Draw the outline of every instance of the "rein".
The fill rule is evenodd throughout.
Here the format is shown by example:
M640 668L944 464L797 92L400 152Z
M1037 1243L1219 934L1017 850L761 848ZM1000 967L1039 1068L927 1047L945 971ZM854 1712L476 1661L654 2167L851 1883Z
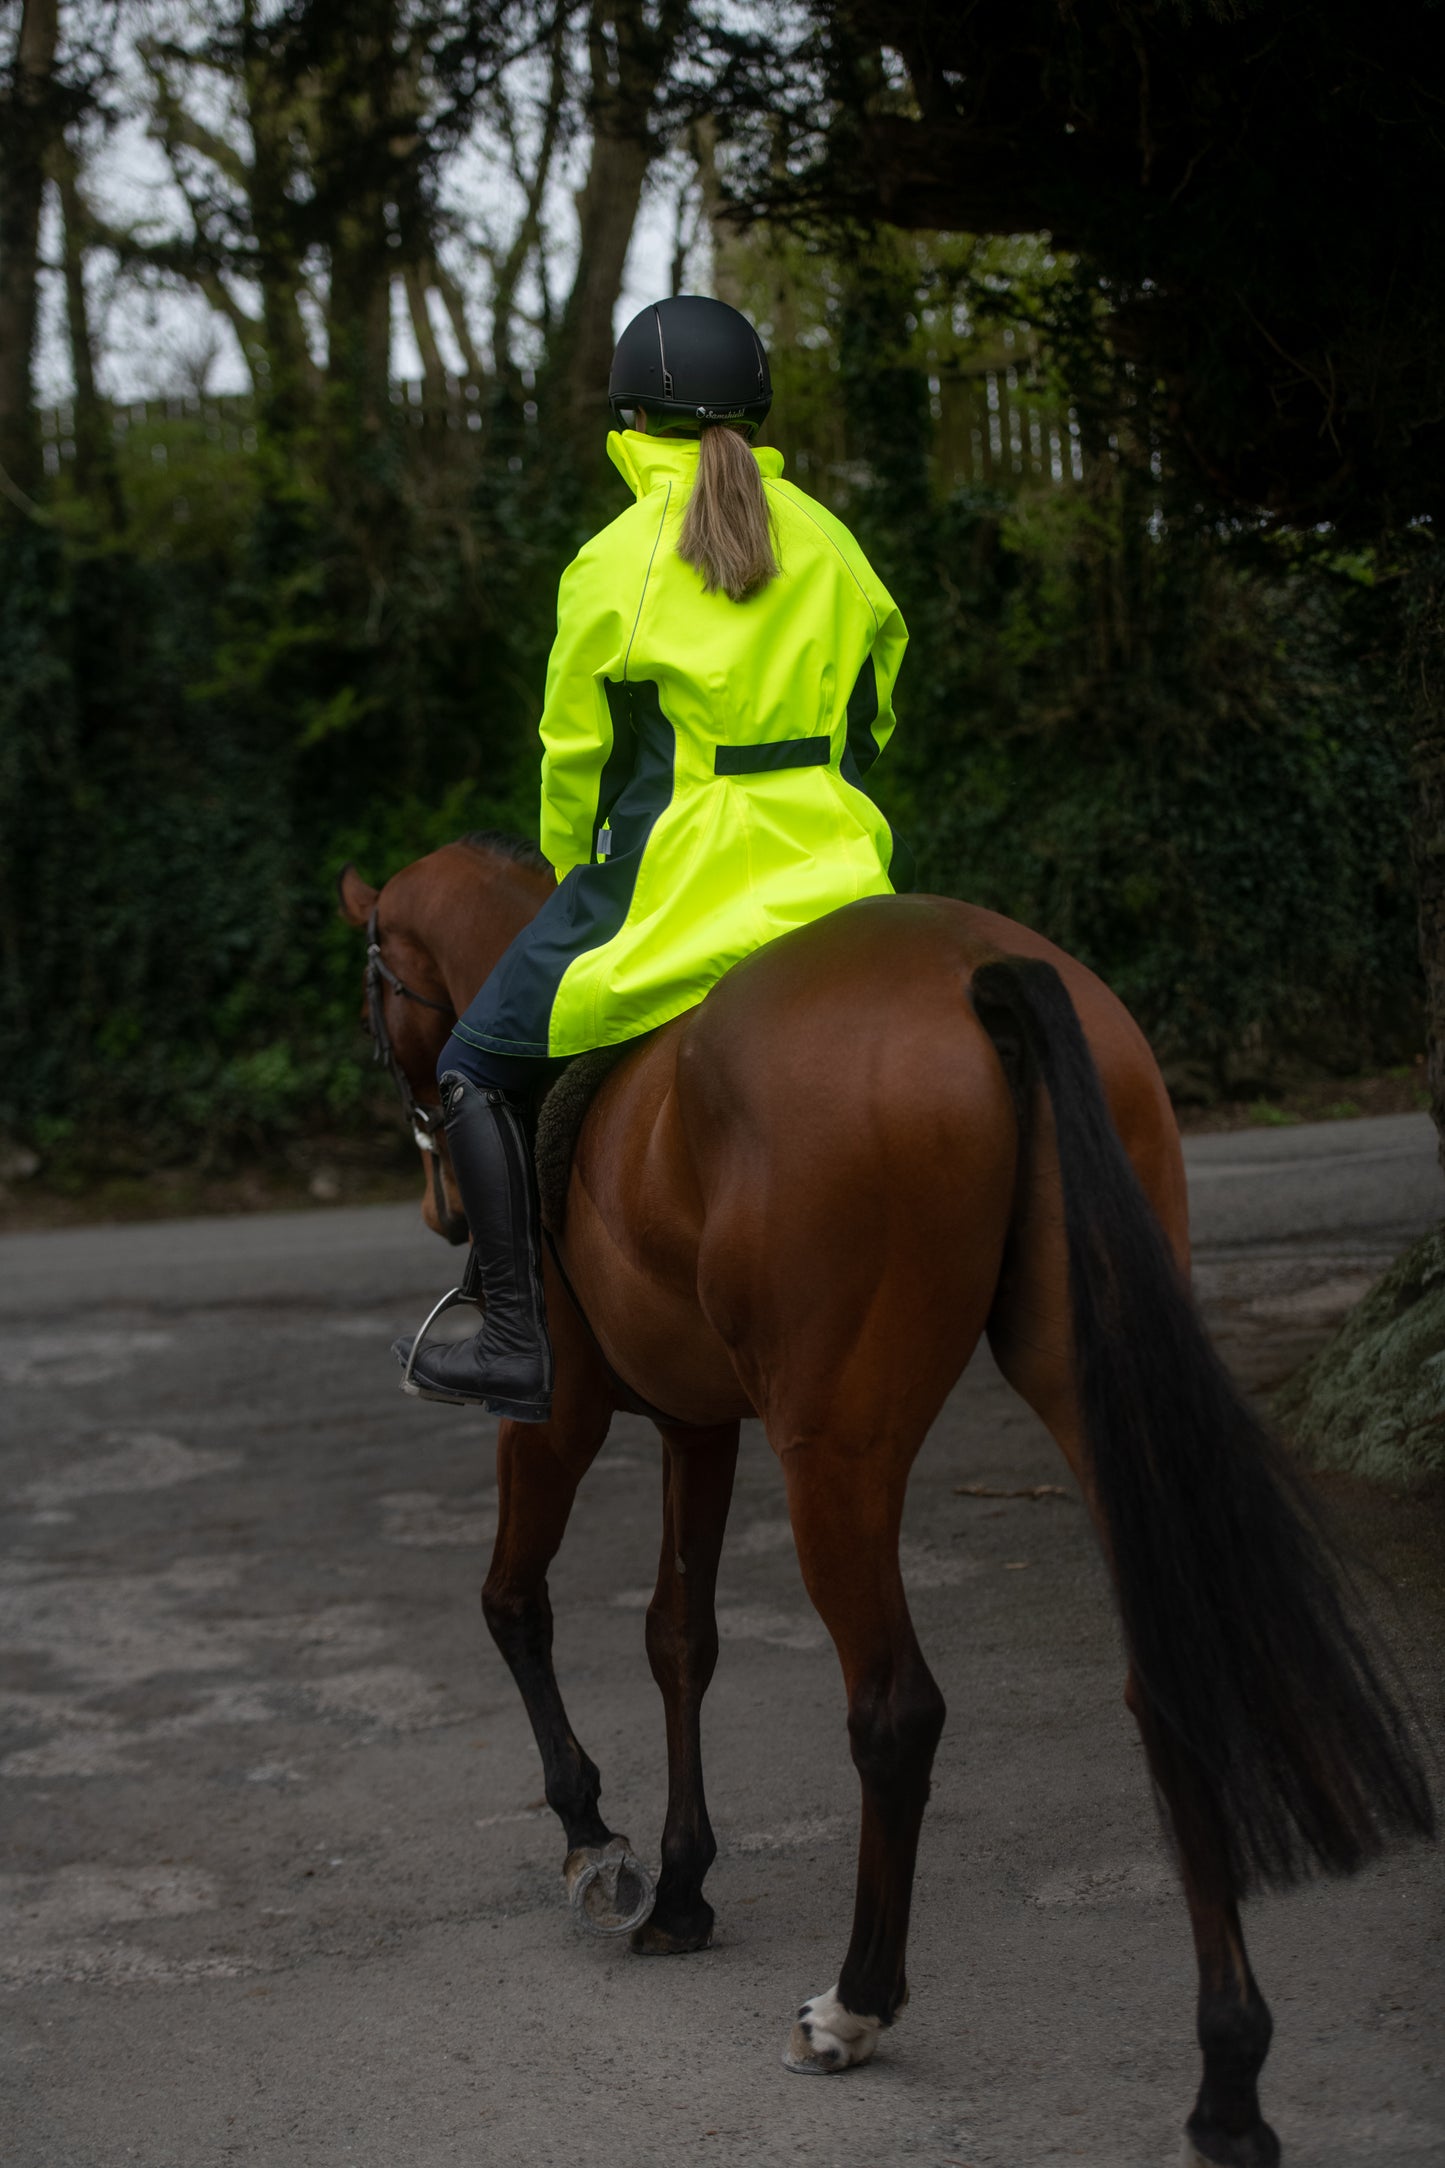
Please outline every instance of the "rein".
M402 1110L419 1148L430 1156L434 1203L439 1221L445 1223L447 1213L438 1140L445 1122L441 1106L423 1107L415 1098L408 1078L397 1059L385 1018L384 987L424 1008L455 1018L456 1012L450 1003L437 1001L412 989L393 971L382 956L378 934L378 907L374 907L367 922L367 956L364 981L369 1023L374 1044L374 1061L387 1069L398 1092Z

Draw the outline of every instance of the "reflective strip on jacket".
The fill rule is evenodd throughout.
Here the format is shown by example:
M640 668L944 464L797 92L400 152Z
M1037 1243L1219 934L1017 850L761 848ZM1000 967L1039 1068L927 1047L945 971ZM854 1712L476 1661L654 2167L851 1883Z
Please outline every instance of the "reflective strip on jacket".
M459 1030L471 1042L505 1055L567 1055L636 1037L695 1005L731 965L774 938L859 897L890 893L894 837L861 781L894 729L892 689L908 637L898 610L845 526L781 475L781 453L758 450L781 575L742 603L705 591L699 571L676 555L683 514L697 471L698 442L629 432L609 435L608 451L638 500L584 547L562 577L540 732L543 741L541 843L561 885L503 957Z

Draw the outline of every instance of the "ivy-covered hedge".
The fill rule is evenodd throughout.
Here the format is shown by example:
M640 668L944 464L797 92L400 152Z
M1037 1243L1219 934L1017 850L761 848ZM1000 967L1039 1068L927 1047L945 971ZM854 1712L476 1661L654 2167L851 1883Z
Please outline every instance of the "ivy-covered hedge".
M1034 507L958 498L941 519L953 592L919 597L913 612L919 671L905 686L900 788L910 803L923 885L981 900L1041 929L1103 973L1141 1019L1177 1088L1194 1097L1269 1087L1302 1070L1362 1068L1419 1051L1419 1004L1403 749L1393 728L1390 659L1378 651L1385 612L1360 565L1292 564L1286 556L1158 530L1127 566L1124 489Z
M534 440L505 467L395 472L385 573L353 561L325 506L247 453L198 472L178 439L162 492L143 439L127 445L133 524L122 544L65 521L8 530L0 585L0 1131L72 1164L220 1156L364 1119L380 1093L357 1028L360 945L334 917L334 875L351 858L373 882L447 838L479 826L530 828L535 816L535 729L558 572L578 540L615 506L584 507ZM807 481L853 521L903 605L913 638L899 693L900 729L877 783L919 852L921 884L979 900L1043 928L1112 980L1190 1089L1267 1085L1303 1064L1353 1066L1414 1053L1418 1008L1401 763L1390 730L1388 615L1367 571L1170 523L1133 478L1097 461L1083 485L1025 491L948 488L928 467L928 415L915 372L880 365L877 428L847 382L852 362L818 393L848 405L855 457L810 460ZM808 402L797 398L798 442L808 442ZM205 515L177 518L178 492Z

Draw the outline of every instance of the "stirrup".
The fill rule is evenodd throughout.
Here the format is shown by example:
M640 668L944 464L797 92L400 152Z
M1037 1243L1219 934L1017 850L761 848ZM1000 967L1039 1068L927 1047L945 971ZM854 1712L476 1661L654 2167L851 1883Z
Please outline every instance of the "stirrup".
M421 1327L413 1339L402 1379L402 1391L415 1397L422 1397L422 1390L413 1377L414 1365L428 1333L435 1321L448 1310L470 1299L466 1294L463 1286L459 1285L443 1296L428 1314Z
M436 1320L451 1308L469 1301L475 1304L481 1314L485 1315L485 1304L475 1249L470 1247L461 1281L435 1304L412 1341L402 1380L402 1390L413 1397L422 1397L422 1390L413 1377L413 1367L429 1332Z

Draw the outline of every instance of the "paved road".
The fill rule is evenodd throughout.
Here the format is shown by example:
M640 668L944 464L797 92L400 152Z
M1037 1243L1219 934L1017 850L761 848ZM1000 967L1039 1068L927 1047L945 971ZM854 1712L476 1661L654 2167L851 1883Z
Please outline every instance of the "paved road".
M1075 1503L962 1498L959 1481L1014 1487L1059 1476L1052 1445L980 1358L924 1448L910 1501L905 1561L920 1633L951 1706L921 1857L909 2011L870 2070L803 2085L777 2063L791 2006L835 1977L850 1908L855 1800L835 1662L801 1589L767 1447L748 1437L720 1595L724 1659L706 1711L719 1946L681 1963L578 1939L558 1901L559 1845L520 1705L477 1620L475 1593L495 1515L487 1423L397 1395L384 1349L449 1262L410 1211L376 1208L0 1240L0 1384L5 1385L4 1660L4 2159L15 2167L502 2168L502 2164L864 2168L900 2162L1147 2168L1173 2160L1194 2077L1189 1939L1119 1695L1119 1661L1100 1571ZM1415 1849L1357 1881L1251 1907L1254 1959L1278 2021L1265 2098L1299 2168L1445 2163L1445 2088L1436 2023L1441 1952L1440 1856ZM1409 1118L1195 1139L1188 1147L1203 1298L1231 1361L1254 1384L1284 1373L1407 1237L1445 1209L1428 1123ZM656 1461L646 1424L623 1420L590 1478L554 1579L560 1671L578 1729L605 1772L604 1806L651 1852L662 1812L661 1723L640 1637L657 1529ZM1358 1529L1403 1585L1395 1638L1426 1710L1438 1721L1445 1610L1423 1513L1338 1488Z
M1301 1242L1359 1234L1373 1244L1395 1248L1427 1229L1445 1210L1445 1181L1437 1164L1435 1132L1427 1114L1412 1114L1364 1120L1304 1124L1198 1136L1186 1140L1192 1228L1196 1243L1237 1245L1273 1241Z

